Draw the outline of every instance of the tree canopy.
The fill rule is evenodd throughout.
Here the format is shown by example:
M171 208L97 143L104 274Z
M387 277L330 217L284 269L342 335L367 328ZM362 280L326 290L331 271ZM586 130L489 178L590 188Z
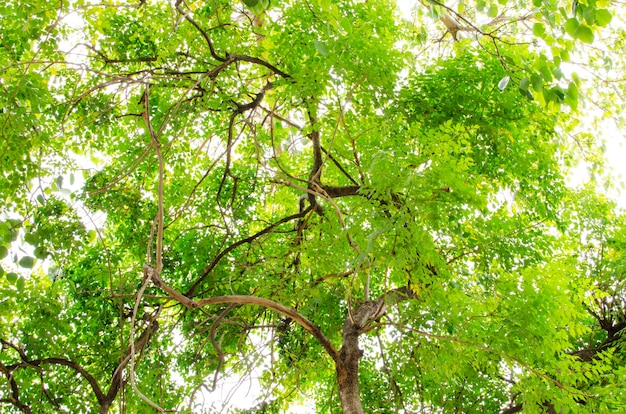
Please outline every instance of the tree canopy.
M626 216L609 196L617 188L603 157L607 139L623 138L626 83L626 7L616 0L477 0L402 2L383 0L194 0L10 1L0 3L0 260L0 412L44 413L231 412L279 413L301 403L317 412L370 413L597 413L626 411L626 351L623 334L626 324ZM252 378L259 383L246 405L227 397L230 388L247 387Z

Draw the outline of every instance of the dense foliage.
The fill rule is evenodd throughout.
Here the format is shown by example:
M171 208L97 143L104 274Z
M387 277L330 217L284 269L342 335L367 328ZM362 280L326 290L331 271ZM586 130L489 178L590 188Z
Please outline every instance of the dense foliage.
M622 335L626 326L626 217L604 193L614 189L603 158L604 139L623 132L626 34L622 1L490 0L415 3L403 16L393 1L266 0L72 1L15 0L1 3L0 76L0 343L0 412L284 412L300 402L316 412L498 413L625 412L626 352ZM254 392L239 402L229 392L251 384Z

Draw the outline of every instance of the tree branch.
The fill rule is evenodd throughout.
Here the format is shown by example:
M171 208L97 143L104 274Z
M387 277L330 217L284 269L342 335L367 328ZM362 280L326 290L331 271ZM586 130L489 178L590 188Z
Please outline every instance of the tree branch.
M18 368L26 366L32 366L39 367L43 364L59 365L71 368L81 375L90 385L98 401L98 403L102 405L106 398L99 385L96 379L79 364L71 360L60 358L48 358L32 360L29 359L24 351L14 344L0 338L0 343L17 351L23 363L10 365L6 366L5 369L9 372L11 372ZM12 393L16 394L17 388L14 388Z
M296 219L302 218L311 210L310 206L300 212L281 219L262 230L253 235L238 241L229 246L223 250L214 258L210 264L205 267L200 276L188 290L184 295L188 297L193 297L196 290L209 274L221 260L225 256L231 251L244 244L249 243L262 236L271 232L280 225Z
M196 301L197 306L203 306L215 304L247 304L261 306L275 311L291 319L313 335L313 336L322 346L331 358L336 362L339 354L330 341L323 333L320 328L295 310L279 303L268 299L253 296L235 295L231 296L220 296L209 298L200 299Z

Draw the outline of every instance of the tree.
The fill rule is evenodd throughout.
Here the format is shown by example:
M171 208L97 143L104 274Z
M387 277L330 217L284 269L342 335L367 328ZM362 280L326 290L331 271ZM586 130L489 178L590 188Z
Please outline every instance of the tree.
M202 402L224 379L258 374L263 391L250 412L281 412L305 398L320 412L526 412L617 412L625 408L626 357L622 335L626 323L624 215L599 189L606 180L598 128L610 121L623 126L624 11L619 2L592 0L564 4L554 1L481 1L452 4L429 1L414 5L412 19L402 18L392 1L147 1L99 3L80 1L35 1L2 4L2 79L0 271L1 412L210 412ZM593 180L578 189L567 185L571 169L582 162Z

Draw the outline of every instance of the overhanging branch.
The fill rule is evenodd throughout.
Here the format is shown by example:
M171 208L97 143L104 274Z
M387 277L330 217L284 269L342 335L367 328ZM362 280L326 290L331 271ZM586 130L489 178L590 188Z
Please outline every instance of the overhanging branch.
M327 337L323 333L319 327L295 310L279 303L271 300L254 296L242 295L236 295L220 296L194 300L178 292L163 282L157 274L147 265L144 270L147 276L151 277L156 286L167 292L174 299L189 309L193 309L209 305L220 304L257 305L274 311L288 317L308 331L322 346L332 359L336 362L338 357L338 352Z

